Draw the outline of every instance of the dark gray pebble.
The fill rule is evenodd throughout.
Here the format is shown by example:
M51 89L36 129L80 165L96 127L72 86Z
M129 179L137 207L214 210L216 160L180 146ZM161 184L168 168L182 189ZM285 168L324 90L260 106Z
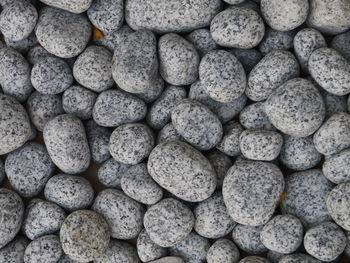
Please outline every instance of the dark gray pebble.
M349 46L350 40L350 31L348 31L341 34L336 35L332 40L330 45L331 47L332 48L336 50L345 58L349 60L350 60L350 50Z
M199 29L192 31L189 35L188 33L187 40L188 40L193 44L201 56L203 56L210 51L218 48L218 46L214 40L213 39L209 30L204 28L203 29Z
M138 263L140 262L135 247L130 244L126 242L121 241L112 239L109 244L108 249L101 256L94 260L94 263L117 263L115 262L122 263Z
M216 189L221 189L222 187L223 181L229 168L231 167L233 163L230 157L227 155L217 150L213 150L215 151L212 151L206 156L211 163L213 167L216 172L217 178L217 184Z
M254 129L271 130L275 130L275 128L270 121L264 110L264 103L262 102L258 102L256 103L250 104L240 111L239 116L239 121L244 128L249 129Z
M294 30L286 31L279 31L269 28L268 28L265 33L263 40L260 42L259 46L259 50L264 56L274 50L289 50L293 48L293 39L295 35L296 32Z
M231 50L231 51L241 63L244 68L246 73L248 74L256 65L262 58L262 54L258 51L254 49L247 49L235 48Z

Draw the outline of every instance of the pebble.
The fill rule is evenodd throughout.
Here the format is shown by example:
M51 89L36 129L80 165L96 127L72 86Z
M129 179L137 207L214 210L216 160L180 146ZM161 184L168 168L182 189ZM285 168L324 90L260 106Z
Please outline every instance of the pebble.
M300 253L296 253L294 254L286 255L284 256L280 259L279 263L320 263L320 261L306 254Z
M314 227L309 229L305 234L304 239L304 246L307 252L312 256L320 260L328 262L336 259L344 251L346 244L346 237L343 231L335 223L331 222L324 222Z
M347 32L337 35L332 39L330 46L332 48L339 52L342 56L348 60L350 60L350 50L349 46L350 40L350 31L347 31Z
M12 152L7 156L5 164L5 170L9 181L11 185L16 191L19 194L24 197L32 197L40 193L49 179L54 174L55 166L50 157L44 145L34 142L29 142L20 148Z
M264 35L265 31L264 21L257 12L252 9L245 7L233 6L217 14L211 22L210 29L211 34L215 42L221 46L225 47L236 48L242 48L247 49L252 48L258 45L262 39Z
M31 73L31 81L34 88L38 91L43 94L57 94L61 93L67 89L71 86L74 80L71 69L67 63L62 59L54 57L49 56L39 60L33 67Z
M240 253L238 249L235 244L231 241L227 239L221 238L223 239L219 239L212 244L210 248L207 252L207 256L206 257L207 263L236 263L239 261Z
M271 262L267 259L263 257L257 256L248 256L244 258L239 261L239 263L269 263Z
M73 211L89 207L93 200L94 196L94 191L89 181L83 177L63 174L59 174L50 178L45 187L44 192L45 198L50 201L58 205L68 211Z
M84 14L76 14L59 9L50 7L44 7L41 11L36 27L35 32L39 42L44 48L52 54L64 58L71 58L80 54L85 48L91 36L91 27L90 23Z
M81 262L88 262L96 259L100 256L107 250L110 239L110 235L109 226L103 217L94 211L88 210L79 210L70 214L65 220L60 231L60 239L63 251L72 259Z
M150 206L145 214L143 221L144 226L147 233L152 241L158 245L162 247L170 247L175 245L185 240L190 233L193 228L195 221L194 215L190 209L185 205L179 201L171 198L166 198L154 205Z
M209 25L213 18L222 8L222 2L219 0L194 0L190 2L183 0L177 0L164 2L161 0L128 0L125 5L125 18L129 26L135 30L145 28L153 31L157 33L178 32L186 32L205 27Z
M251 71L262 58L262 54L258 51L254 49L249 49L235 48L231 50L231 52L241 63L247 74Z
M149 262L153 260L155 260L167 255L167 249L162 247L161 247L153 242L150 238L145 229L143 229L140 233L137 239L137 252L139 257L142 262Z
M326 110L326 120L334 114L340 112L346 112L347 110L347 97L346 95L342 96L338 96L328 92L321 88L319 88L319 90L324 99ZM314 83L314 84L318 85L315 83Z
M184 263L183 259L179 257L165 257L154 261L148 262L151 263Z
M54 263L58 261L63 254L59 238L55 235L45 235L34 240L29 243L25 250L23 259L25 263Z
M109 225L109 228L111 232L111 237L114 238L126 240L136 238L143 227L142 222L145 211L144 207L138 202L125 195L122 191L115 189L105 189L99 193L96 197L92 206L92 209L103 216Z
M37 45L37 39L33 31L29 36L23 39L18 41L14 41L6 38L4 38L4 40L7 46L11 48L16 50L22 54L27 54L30 49Z
M90 6L92 2L92 0L40 0L47 5L51 6L68 11L77 14L85 12Z
M112 64L112 53L104 47L98 46L88 46L78 57L74 63L73 70L73 75L76 81L83 86L94 91L99 93L110 88L114 85L114 81L112 77L111 62Z
M57 263L78 263L80 262L70 259L68 255L64 254L62 256Z
M26 104L27 111L31 121L34 125L37 130L42 132L46 123L51 119L59 115L64 113L62 103L62 99L60 95L54 94L43 94L39 92L35 91L29 97Z
M126 164L121 163L117 161L112 158L110 158L101 165L98 171L98 180L105 186L111 188L116 188L121 189L121 179L123 175L131 166Z
M266 255L267 259L271 261L271 263L278 263L281 257L282 257L286 254L284 254L271 250L270 249Z
M300 172L297 172L285 177L286 186L285 187L286 197L281 202L280 207L282 214L290 214L299 218L305 227L313 226L324 221L331 220L330 214L327 209L325 200L333 187L332 183L326 179L320 170L316 169L312 169Z
M0 30L5 38L14 41L19 41L24 39L29 36L34 29L38 18L38 14L36 9L29 1L21 0L17 0L11 2L4 7L0 15Z
M101 126L106 127L116 127L126 123L130 123L140 121L146 116L147 108L146 104L140 99L131 94L125 92L117 89L111 89L103 92L98 96L93 109L93 118L96 123Z
M218 48L218 46L211 36L210 30L203 28L201 29L197 29L193 31L187 35L187 40L191 42L194 45L198 52L201 57L203 56L210 51Z
M107 160L111 157L109 150L109 140L111 133L111 132L108 128L100 126L97 124L92 120L91 120L86 123L85 129L86 127L87 138L89 143L91 154L92 160L96 163L102 163Z
M285 31L278 31L271 28L267 28L265 35L263 39L260 43L258 48L262 55L266 55L271 52L275 50L283 50L287 51L293 49L293 39L295 35L295 30Z
M241 151L240 146L240 137L244 129L239 123L233 120L224 125L223 130L224 128L224 134L221 141L219 143L216 147L218 150L231 157L234 157L240 155Z
M204 157L201 153L186 143L178 141L169 141L157 145L152 151L148 159L147 167L150 175L161 187L183 200L191 202L200 202L210 197L216 188L216 176L215 171L209 160Z
M333 188L332 190L329 194L326 201L328 210L330 214L334 221L346 231L350 231L350 217L348 211L349 213L350 205L350 183L342 183Z
M185 140L177 131L173 125L172 123L169 123L163 127L158 133L157 144L160 144L164 142L173 141L182 141L184 142Z
M318 151L324 155L329 155L338 153L343 150L350 146L350 114L344 112L340 112L333 115L325 122L323 124L320 128L314 135L313 139L315 146Z
M299 76L299 66L298 62L292 53L288 51L280 50L276 50L269 53L260 60L260 62L253 68L248 77L248 82L246 92L247 97L254 101L262 101L266 99L281 85L287 81L291 79L295 78Z
M44 127L43 136L47 150L52 160L59 169L64 173L73 174L80 173L86 170L89 166L91 157L88 142L87 142L85 130L82 122L75 116L68 114L60 115L50 120Z
M0 121L1 125L0 134L0 144L1 146L0 151L0 155L6 154L20 147L28 140L31 135L31 125L27 114L23 107L17 100L10 96L6 95L0 93L0 108L2 109L0 112Z
M101 256L94 260L94 263L112 263L116 262L127 263L138 263L140 262L138 258L136 250L133 246L128 243L121 241L115 240L111 240L109 244L109 246L105 253L101 255Z
M242 96L245 90L247 81L245 72L243 66L233 54L223 50L215 50L207 53L202 59L199 66L199 75L202 87L207 94L214 100L224 103L229 103Z
M228 155L216 150L212 151L206 156L211 163L216 173L217 177L217 182L216 189L221 189L222 187L223 181L229 168L233 165L233 163Z
M321 126L325 116L325 105L322 97L315 86L308 80L300 78L295 78L286 82L273 92L269 97L265 103L265 112L274 126L284 133L292 136L305 137L312 134Z
M275 130L274 126L272 124L269 119L264 110L264 103L262 102L259 102L248 105L240 111L239 116L239 121L242 126L246 129L267 130Z
M0 159L0 184L2 183L5 178L6 174L5 173L5 169L3 161Z
M28 50L27 55L27 61L32 65L36 64L39 61L43 58L54 56L45 49L39 45L36 44ZM36 42L37 44L37 39Z
M279 156L279 160L287 167L294 170L299 171L306 170L315 167L321 160L322 156L316 149L314 145L312 136L304 137L296 137L288 135L283 135L283 145Z
M350 162L350 148L348 148L338 153L333 155L326 158L323 164L322 169L323 173L327 179L336 184L345 183L350 182L350 172L349 168Z
M136 94L135 95L147 103L151 103L155 101L158 97L159 98L162 93L164 89L164 80L159 76L158 76L155 81L145 92Z
M198 68L200 60L199 55L194 46L194 45L179 35L174 33L170 33L162 36L159 40L158 45L158 49L160 68L160 73L164 80L170 84L179 86L182 85L189 85L196 81L198 77Z
M10 263L19 263L23 262L24 253L26 248L29 243L28 239L22 236L18 236L6 246L1 249L0 250L0 260L1 262Z
M0 216L1 220L0 231L0 248L4 247L12 241L20 230L23 219L24 211L24 205L22 200L14 191L4 188L0 188Z

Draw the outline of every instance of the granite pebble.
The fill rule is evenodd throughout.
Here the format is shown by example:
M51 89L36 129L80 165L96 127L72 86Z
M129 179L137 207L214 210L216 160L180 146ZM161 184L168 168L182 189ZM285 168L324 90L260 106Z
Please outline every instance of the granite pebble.
M59 238L55 235L45 235L34 240L29 243L25 250L24 257L23 259L24 263L55 263L59 260L62 255L62 250Z
M211 246L207 252L207 256L206 257L207 263L237 263L240 257L240 253L238 249L234 243L227 239L223 238L215 241Z

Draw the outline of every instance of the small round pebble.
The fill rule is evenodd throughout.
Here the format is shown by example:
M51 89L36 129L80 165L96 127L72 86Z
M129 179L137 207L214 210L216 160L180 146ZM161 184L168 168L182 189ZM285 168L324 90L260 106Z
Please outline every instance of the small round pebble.
M233 120L229 122L223 127L224 131L224 135L223 135L222 139L216 147L219 150L227 155L232 157L240 155L240 147L239 142L240 136L244 130L244 128L237 122Z
M199 29L192 31L189 35L188 33L187 40L188 40L193 44L201 56L203 56L210 51L218 48L218 46L214 40L213 39L209 30L204 28L203 29Z
M29 243L28 239L22 236L17 236L13 241L6 246L1 249L0 250L0 262L9 263L22 263L23 261L24 254L25 250Z
M250 254L260 254L266 252L267 252L268 249L264 246L260 239L260 234L264 226L265 225L253 226L247 226L239 224L238 223L234 229L233 228L232 235L232 239L239 248L243 251Z
M347 32L340 34L336 35L332 40L330 46L332 48L336 50L345 58L349 60L350 60L350 50L349 46L350 40L350 31L347 31Z
M68 64L62 59L54 57L45 57L38 61L33 67L31 73L31 81L34 88L38 91L43 94L58 94L64 91L73 84L73 77L72 72Z
M191 144L197 148L201 150L208 150L214 147L219 143L221 139L223 134L223 130L222 125L220 121L216 115L212 112L204 105L194 100L189 99L185 99L176 106L173 110L171 114L172 123L179 134L187 141Z
M113 189L105 189L97 195L93 204L92 209L103 216L106 220L109 226L111 233L111 237L119 239L123 239L127 240L135 238L139 233L142 229L142 222L144 214L144 208L141 204L127 196L123 192L119 190Z
M320 263L320 261L306 254L300 253L294 253L296 254L287 255L283 256L279 261L278 263Z
M104 253L108 248L110 237L109 225L102 216L95 212L90 210L79 210L70 214L65 220L60 231L60 239L63 251L72 259L81 262L88 262L96 259Z
M314 227L309 229L306 233L304 237L304 246L307 252L312 256L320 260L328 262L336 259L344 251L346 244L346 237L343 231L335 223L331 222L324 222Z
M137 252L139 257L142 262L147 262L158 259L162 257L167 255L167 249L162 247L161 247L153 242L150 238L145 229L143 229L140 233L137 239Z
M227 239L219 239L213 243L210 248L207 252L207 256L206 257L207 263L237 263L239 259L240 255L239 251L235 244L231 241Z
M175 128L172 123L169 123L163 127L158 133L157 144L170 141L185 141L185 139L179 134Z
M215 171L209 160L204 157L201 153L186 143L178 141L169 141L157 145L152 151L148 159L147 167L150 175L160 186L183 200L193 202L200 202L210 197L215 190L216 186L216 176Z
M85 48L90 38L91 32L91 27L90 23L84 14L75 14L64 10L51 7L44 7L41 11L36 27L35 32L39 42L45 49L54 55L64 58L71 58L80 54Z
M262 39L264 35L265 31L264 21L257 12L252 9L245 7L234 6L227 9L215 16L211 22L210 29L213 38L215 42L221 46L225 47L238 48L243 48L248 49L257 46Z
M123 175L131 166L126 164L121 163L117 161L112 158L110 158L101 165L98 171L98 180L105 186L111 188L116 188L121 189L121 179Z
M179 201L171 198L167 198L162 200L156 204L148 208L147 212L145 214L143 221L146 231L152 241L158 245L162 247L170 247L175 245L184 240L189 234L194 226L195 220L194 216L190 209L185 205Z
M225 204L229 214L235 222L245 225L254 226L265 224L270 219L273 214L284 188L284 181L283 174L277 166L271 163L267 163L256 161L240 161L230 168L224 180L222 191Z
M325 162L323 163L322 170L324 174L327 179L336 184L350 182L350 148L344 150L325 159Z
M248 256L244 258L239 261L239 263L269 263L271 262L267 259L263 257L257 256Z
M350 205L350 183L342 183L332 189L327 198L327 207L330 214L334 221L346 231L350 231L350 217L349 213Z
M130 244L126 242L115 240L111 240L109 244L108 248L105 253L101 255L101 256L94 260L94 263L114 263L118 262L123 263L137 263L141 262L139 261L136 249Z
M95 103L93 110L93 118L96 123L101 126L106 127L116 127L122 124L140 121L146 116L147 108L146 104L140 99L130 94L120 90L115 89L111 89L103 92L99 95Z
M232 102L234 100L242 96L246 87L246 75L243 66L233 54L223 50L215 50L207 53L202 59L199 66L199 75L203 89L214 100L224 103Z
M112 77L111 62L112 64L112 53L105 48L100 46L90 46L85 49L83 53L81 53L74 63L73 70L73 75L76 81L83 86L96 92L101 92L110 88L115 84Z
M88 207L91 203L94 197L94 191L89 181L82 177L62 174L58 174L49 179L49 180L45 186L44 193L46 199L60 206L68 211L74 211L80 209L84 209Z
M300 78L295 78L286 82L278 88L270 95L265 103L265 111L273 125L284 133L292 136L305 137L314 133L321 125L325 117L325 105L322 97L315 86L308 80Z
M7 156L5 164L5 170L9 181L11 185L21 196L28 197L32 197L40 193L49 179L54 174L55 166L50 157L44 145L34 142L29 142L20 148L12 152Z
M97 124L92 120L91 120L86 123L85 129L86 127L87 138L89 143L91 154L92 160L97 163L102 163L110 158L109 145L109 140L111 133L111 132L108 128L100 126Z
M247 74L249 73L262 58L262 54L258 51L254 49L247 49L235 48L231 50L231 51L241 63Z
M265 33L263 40L260 42L259 46L259 50L263 56L275 50L289 50L293 48L293 39L295 35L295 30L285 31L279 31L269 28L268 28Z
M211 152L206 156L211 163L213 167L216 172L217 178L217 184L216 189L221 189L222 187L223 181L229 168L233 165L231 158L227 155L219 151L215 150Z
M264 111L264 103L262 102L258 102L256 103L250 104L240 111L239 117L239 121L242 126L247 129L275 130L274 126L272 124L269 120L268 117Z
M55 263L59 260L63 253L62 250L59 238L55 235L45 235L34 240L30 243L25 250L24 257L24 263Z
M73 13L81 13L85 11L90 7L92 0L42 0L42 2L50 6L56 7Z

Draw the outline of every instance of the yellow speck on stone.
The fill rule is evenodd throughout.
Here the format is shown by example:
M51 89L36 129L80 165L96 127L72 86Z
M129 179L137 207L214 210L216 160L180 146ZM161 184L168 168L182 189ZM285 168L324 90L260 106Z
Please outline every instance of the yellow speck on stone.
M112 65L116 64L115 63L115 60L112 60Z
M104 40L105 38L105 37L102 31L95 27L93 27L93 35L95 39L100 40Z
M287 196L287 192L284 191L280 197L279 202L278 200L278 205L282 203L283 201Z

